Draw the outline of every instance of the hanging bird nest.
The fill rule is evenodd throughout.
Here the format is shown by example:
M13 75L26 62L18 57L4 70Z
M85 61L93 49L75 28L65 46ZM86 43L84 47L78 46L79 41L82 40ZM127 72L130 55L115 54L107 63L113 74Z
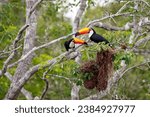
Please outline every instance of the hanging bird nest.
M94 76L92 76L91 79L88 79L84 81L84 87L88 89L94 89L97 84L97 78L96 80L97 76L96 75Z
M81 64L80 70L83 74L87 73L89 74L93 74L89 80L89 78L84 80L84 87L88 89L92 89L96 87L96 88L98 91L102 91L106 89L108 84L108 79L112 76L113 68L113 51L112 53L111 49L106 49L108 50L104 50L100 52L98 51L96 56L96 60L94 61L95 60L85 62L82 66Z
M96 61L92 60L90 61L89 61L83 64L80 68L81 72L86 73L90 73L88 72L95 74L99 73L98 72L98 66Z

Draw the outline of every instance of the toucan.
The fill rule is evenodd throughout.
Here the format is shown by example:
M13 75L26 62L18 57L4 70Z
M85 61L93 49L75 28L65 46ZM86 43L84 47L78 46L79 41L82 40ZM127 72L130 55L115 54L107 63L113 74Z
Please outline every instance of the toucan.
M105 39L105 38L98 34L97 34L93 28L87 28L89 27L85 28L84 28L75 33L75 37L79 35L88 34L91 41L96 42L94 43L105 42L105 44L109 44L109 41Z
M67 51L69 51L71 49L75 48L75 44L87 44L84 40L77 38L73 38L67 41L65 41L64 45Z

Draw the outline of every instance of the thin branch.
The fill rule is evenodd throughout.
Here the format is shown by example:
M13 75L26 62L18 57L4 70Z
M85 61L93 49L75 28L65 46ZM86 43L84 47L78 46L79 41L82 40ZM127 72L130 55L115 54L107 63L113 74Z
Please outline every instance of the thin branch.
M31 93L25 89L23 88L22 87L21 92L26 98L26 99L30 100L34 100L33 99L32 93Z
M150 4L146 1L144 0L140 0L143 2L149 7L150 7Z
M113 26L109 24L104 23L99 21L100 22L97 22L90 24L90 27L97 27L102 28L106 30L113 31L124 31L129 30L133 28L134 28L135 23L133 21L132 23L128 22L123 26L121 27ZM150 25L150 21L146 19L142 19L138 22L140 23L136 23L139 24L140 27L147 26L149 23ZM138 38L138 35L137 36Z
M44 63L44 66L42 63L34 66L30 68L18 82L14 83L13 82L11 87L15 87L11 92L11 94L7 93L6 97L4 98L7 99L11 99L11 97L13 97L17 94L15 93L20 91L20 90L24 85L31 77L36 72L41 69L48 67L52 65L55 65L53 64L59 62L57 61L62 61L64 57L65 57L69 54L70 54L80 47L79 45L77 48L76 47L74 51L72 51L63 53L60 55L56 57L51 60L48 60L48 61ZM8 97L10 98L7 98Z
M22 87L21 92L26 98L26 99L31 100L33 99L33 97L30 92L23 88ZM7 71L4 75L12 82L13 76L8 72ZM0 70L0 72L1 72L1 71Z
M43 0L38 0L32 7L30 10L29 14L28 15L28 19L30 17L33 12L34 12L37 7Z
M42 100L45 96L49 88L49 83L48 79L44 78L41 79L45 82L45 87L40 98Z
M131 23L127 22L123 27L119 27L110 25L100 22L95 22L97 23L94 23L90 26L93 27L97 27L102 28L106 30L113 31L122 31L131 30L129 29L133 28L133 23Z
M116 14L118 14L123 11L130 2L134 2L133 1L129 1L127 2L120 8Z
M9 57L7 59L4 63L2 70L2 72L0 76L4 74L7 70L7 67L9 63L14 57L16 53L17 44L19 40L20 40L22 36L24 31L25 31L27 27L28 27L30 26L26 24L25 26L24 24L23 28L22 26L18 33L16 38L15 39L13 43L13 50Z
M26 54L25 55L20 58L22 59L20 59L14 63L8 66L8 68L10 68L14 66L19 63L25 59L31 54L36 51L45 47L47 47L55 43L67 38L73 35L74 34L76 33L72 33L66 36L61 37L49 42L50 43L47 43L37 47L35 47Z
M124 74L129 71L137 67L142 66L148 63L150 63L150 61L147 61L140 64L136 65L135 65L125 70L121 75L122 78Z
M22 26L18 33L17 37L16 38L13 43L13 47L14 51L12 53L4 63L2 71L2 74L6 72L7 71L7 67L9 63L13 58L14 57L16 52L15 48L17 47L17 43L21 38L23 33L26 29L26 28L30 26L28 24L24 24L26 25ZM28 19L30 17L33 12L34 12L37 7L43 0L38 0L33 6L30 10L29 14L28 15Z
M1 51L0 57L6 54L8 54L12 53L12 52L17 50L21 48L23 46L21 45L16 48L10 51L2 52Z
M47 75L53 76L58 78L62 78L68 81L69 81L70 84L72 84L72 81L70 80L76 80L76 78L70 78L63 76L53 74L49 74Z
M94 23L99 22L106 19L114 17L123 16L131 16L132 17L133 16L131 12L125 12L127 13L114 14L100 18L101 19L97 19L92 21L87 24L87 27L89 27Z
M150 41L150 35L146 36L146 37L141 39L136 42L133 48L133 49L138 47L148 41Z
M132 50L134 53L146 55L150 55L150 50L146 49L139 49L135 48Z
M78 29L80 24L81 18L82 17L84 12L85 12L86 8L86 4L87 0L80 0L80 4L81 3L75 17L73 24L73 32L76 32Z
M49 73L51 69L56 63L57 62L59 61L57 61L55 62L48 68L48 70L43 73L43 75L42 79L45 83L45 87L40 98L42 100L46 94L48 90L49 86L49 82L47 78L46 77L48 73L48 71Z

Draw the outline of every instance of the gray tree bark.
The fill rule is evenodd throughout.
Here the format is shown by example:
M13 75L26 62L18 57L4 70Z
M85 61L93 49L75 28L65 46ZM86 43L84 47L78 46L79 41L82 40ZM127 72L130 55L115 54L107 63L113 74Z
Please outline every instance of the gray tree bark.
M78 29L82 18L84 11L85 13L86 8L86 4L87 0L80 0L80 5L76 15L74 19L73 26L72 25L73 29L73 32L77 32ZM79 96L80 86L78 86L74 83L72 87L71 94L71 99L74 100L79 100ZM77 64L81 64L81 55L78 49L77 52L78 55L75 59L75 60Z
M29 26L26 30L25 38L24 43L23 51L22 56L23 56L31 50L34 46L35 38L36 34L36 30L37 22L36 14L35 10L30 16L30 11L33 5L35 4L36 0L26 0L26 24L29 24ZM6 95L6 99L17 99L17 98L19 94L21 89L18 88L16 84L17 84L19 80L23 77L28 70L32 60L33 56L33 54L29 55L28 57L18 64L16 71L13 77L13 82L12 82L9 90L7 94Z

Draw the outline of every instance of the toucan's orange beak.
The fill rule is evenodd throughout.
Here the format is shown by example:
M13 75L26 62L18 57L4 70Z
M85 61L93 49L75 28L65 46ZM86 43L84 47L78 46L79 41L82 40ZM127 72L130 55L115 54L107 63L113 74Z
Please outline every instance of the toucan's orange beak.
M78 38L74 38L73 40L75 44L88 44L83 40Z
M84 28L78 31L75 35L76 36L89 33L90 32L90 28L86 28L88 27Z

